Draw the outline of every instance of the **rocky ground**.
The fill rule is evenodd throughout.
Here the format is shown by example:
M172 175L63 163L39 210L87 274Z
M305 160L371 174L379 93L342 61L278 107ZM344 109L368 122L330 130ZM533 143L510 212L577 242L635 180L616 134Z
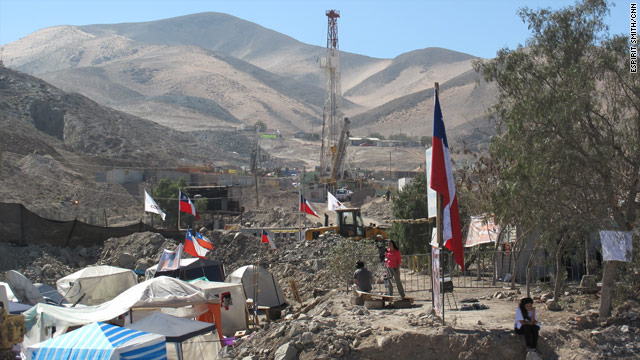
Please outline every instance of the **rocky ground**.
M538 354L526 354L522 337L514 335L512 329L515 309L524 289L481 288L455 289L459 307L466 306L466 311L445 308L445 324L431 312L430 294L417 294L415 303L409 308L392 308L372 309L352 304L351 295L342 284L331 276L327 265L331 247L342 238L331 233L316 241L301 242L294 236L277 236L275 240L278 247L276 251L269 250L257 237L232 230L200 230L213 241L215 247L208 257L225 262L227 274L244 265L263 263L279 281L290 305L282 313L282 319L268 323L263 316L260 327L254 329L235 346L225 348L218 356L224 359L386 359L390 358L477 359L625 359L640 358L640 303L630 300L618 307L610 319L599 319L597 313L599 294L582 294L570 283L556 307L548 306L550 295L544 286L532 290L542 327ZM88 265L105 264L140 270L155 264L162 250L175 248L179 242L148 232L108 240L102 245L89 248L17 247L0 242L0 279L10 269L20 271L33 281L55 286L56 280ZM253 227L290 226L295 224L296 216L291 216L296 201L285 196L281 206L257 210L244 214L243 221ZM391 204L379 199L365 206L365 213L371 216L389 213ZM288 284L290 278L297 282L302 303L295 302ZM283 197L279 192L273 192L272 196Z

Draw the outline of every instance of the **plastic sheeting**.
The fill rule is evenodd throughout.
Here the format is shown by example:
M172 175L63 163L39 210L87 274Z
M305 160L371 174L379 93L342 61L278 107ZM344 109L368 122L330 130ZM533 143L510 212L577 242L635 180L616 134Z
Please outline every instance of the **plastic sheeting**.
M141 283L127 290L112 300L96 306L89 306L77 308L69 308L43 304L38 304L24 313L27 332L24 344L29 345L42 341L48 337L47 328L54 327L61 332L66 331L66 327L83 325L99 321L108 321L126 313L135 308L176 308L172 315L184 317L194 317L208 311L207 303L215 303L218 299L210 298L197 287L178 279L167 277L158 277ZM169 309L162 309L163 313Z
M74 303L82 297L79 303L86 305L98 305L114 298L126 290L137 284L137 276L132 270L105 265L87 267L58 280L56 284L58 292L65 295L68 302Z
M6 279L14 295L18 298L19 302L30 305L35 305L39 303L44 303L45 299L32 282L20 273L14 270L9 270L6 274Z
M602 253L603 261L619 261L628 262L632 261L632 237L630 232L616 231L600 231L600 235L602 247Z

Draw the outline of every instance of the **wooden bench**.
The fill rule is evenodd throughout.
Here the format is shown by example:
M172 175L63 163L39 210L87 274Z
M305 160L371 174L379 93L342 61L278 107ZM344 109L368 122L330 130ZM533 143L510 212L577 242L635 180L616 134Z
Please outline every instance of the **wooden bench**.
M407 303L410 305L414 303L414 298L408 297L403 298L399 296L393 296L363 292L358 290L354 290L356 296L360 297L364 300L375 300L382 301L383 307L385 303L392 305L395 303Z

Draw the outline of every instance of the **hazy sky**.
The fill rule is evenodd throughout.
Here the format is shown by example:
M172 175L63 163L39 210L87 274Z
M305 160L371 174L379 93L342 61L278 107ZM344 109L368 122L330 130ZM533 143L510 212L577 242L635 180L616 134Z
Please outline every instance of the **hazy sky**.
M0 0L0 44L6 44L45 27L60 25L79 25L150 21L207 11L226 13L279 32L311 45L326 46L326 34L327 20L324 10L337 9L342 13L338 23L340 50L381 58L391 58L408 51L430 47L441 47L483 57L493 57L501 47L514 48L528 38L529 31L516 14L517 9L526 6L533 8L548 7L555 9L574 3L574 1L552 0L523 1L519 0L452 1L438 0L357 0L327 1L305 0L289 1L277 0L86 0ZM607 20L612 34L629 34L629 1L618 1Z

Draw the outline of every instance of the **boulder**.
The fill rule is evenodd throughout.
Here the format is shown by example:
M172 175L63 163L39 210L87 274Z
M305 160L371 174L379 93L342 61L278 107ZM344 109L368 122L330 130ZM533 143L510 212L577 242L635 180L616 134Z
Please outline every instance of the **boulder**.
M298 352L298 350L295 345L294 342L291 341L280 346L276 351L274 355L274 359L277 360L292 360L296 359Z

